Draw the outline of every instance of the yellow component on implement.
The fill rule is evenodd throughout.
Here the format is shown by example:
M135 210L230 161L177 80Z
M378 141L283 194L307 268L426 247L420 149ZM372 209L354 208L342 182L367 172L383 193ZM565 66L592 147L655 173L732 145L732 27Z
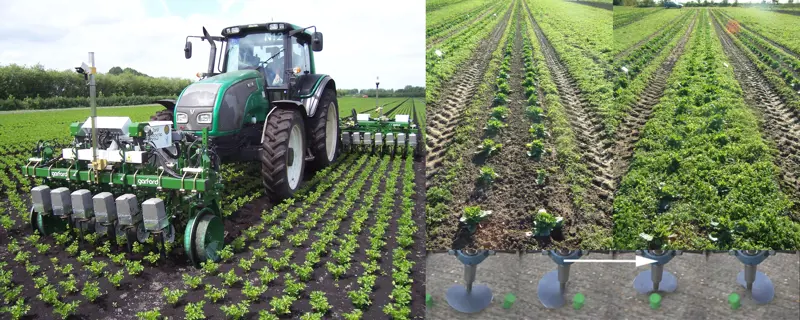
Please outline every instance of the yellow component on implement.
M99 171L99 170L103 170L107 165L107 159L97 159L97 160L92 162L92 165L93 169Z

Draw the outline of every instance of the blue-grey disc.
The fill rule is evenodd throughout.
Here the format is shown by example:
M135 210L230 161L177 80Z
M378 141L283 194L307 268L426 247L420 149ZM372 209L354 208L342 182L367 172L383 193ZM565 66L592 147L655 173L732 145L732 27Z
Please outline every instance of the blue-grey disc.
M757 271L754 283L753 282L751 296L757 303L762 304L768 303L773 300L775 292L774 290L774 286L769 277L764 274L764 273ZM746 283L744 279L744 271L740 271L737 276L737 282L741 285L746 288Z
M466 287L460 284L456 284L448 289L445 296L448 303L453 309L463 313L475 313L487 308L493 299L493 296L491 290L488 286L481 284L473 284L471 292L467 294Z
M651 276L652 270L648 269L638 274L635 278L633 284L638 293L642 294L654 292L653 282ZM663 271L661 282L660 280L658 291L661 292L674 292L677 288L677 279L674 275L667 271Z
M558 279L558 271L554 270L547 273L540 279L537 290L538 297L541 303L547 308L553 309L562 307L565 303L564 295L560 288L560 283Z

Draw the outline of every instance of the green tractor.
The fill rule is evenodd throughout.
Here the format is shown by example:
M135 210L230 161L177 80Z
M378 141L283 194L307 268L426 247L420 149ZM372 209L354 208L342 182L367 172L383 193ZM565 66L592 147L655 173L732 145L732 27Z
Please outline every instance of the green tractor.
M220 208L222 185L219 174L221 163L248 161L259 163L262 182L270 199L275 203L291 197L300 187L307 172L319 170L335 162L342 150L397 153L421 155L421 132L415 116L396 115L394 120L357 113L340 121L335 82L330 76L316 73L313 54L322 50L323 35L288 23L273 22L224 28L221 36L211 36L203 27L203 36L187 36L184 52L187 59L192 55L191 37L208 41L211 47L207 72L200 74L201 79L185 88L176 100L158 100L166 109L156 113L148 122L132 122L128 117L97 117L95 109L86 121L71 124L70 131L75 140L67 147L41 141L34 150L34 155L22 169L24 175L44 179L45 183L32 189L32 207L29 218L33 229L44 235L74 229L81 235L94 232L127 242L129 251L134 242L157 241L160 253L164 256L166 244L182 239L184 251L195 266L209 259L216 261L224 243L224 223ZM75 68L88 77L92 100L95 94L94 67ZM217 57L217 42L222 47ZM182 228L183 236L176 236Z

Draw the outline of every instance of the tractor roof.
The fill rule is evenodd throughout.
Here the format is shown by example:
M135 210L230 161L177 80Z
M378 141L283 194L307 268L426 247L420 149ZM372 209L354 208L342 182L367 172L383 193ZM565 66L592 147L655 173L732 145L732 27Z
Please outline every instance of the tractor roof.
M270 23L248 24L228 27L223 29L221 33L224 37L234 36L241 34L264 32L277 32L290 31L300 29L302 29L302 27L289 23L283 22L268 22ZM306 29L305 33L311 35Z

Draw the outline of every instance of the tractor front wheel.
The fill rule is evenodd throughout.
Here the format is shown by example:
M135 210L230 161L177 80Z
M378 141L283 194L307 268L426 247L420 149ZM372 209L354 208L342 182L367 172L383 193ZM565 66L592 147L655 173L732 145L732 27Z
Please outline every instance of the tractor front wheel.
M305 127L302 113L296 110L276 109L268 118L266 128L263 134L262 148L259 157L261 164L261 175L267 194L275 203L290 197L298 190L303 178L305 166L304 152L306 147Z
M311 150L314 157L313 165L315 170L320 170L328 166L334 162L338 156L340 151L340 145L339 140L341 135L340 132L338 114L338 102L334 90L326 90L323 93L314 116L310 119L311 141L312 145Z

